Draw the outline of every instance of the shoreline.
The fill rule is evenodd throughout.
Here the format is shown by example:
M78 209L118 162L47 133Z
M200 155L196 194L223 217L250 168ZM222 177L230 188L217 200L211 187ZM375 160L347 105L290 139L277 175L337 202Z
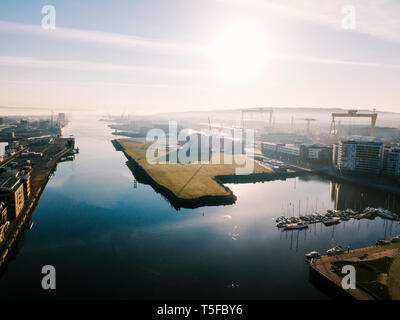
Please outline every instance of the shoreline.
M41 173L37 177L45 176L45 178L36 189L31 188L31 193L25 204L22 212L18 216L12 223L4 241L0 246L0 268L2 271L6 268L8 263L12 257L11 255L18 244L19 237L26 227L29 221L32 217L34 210L45 188L53 173L55 172L60 158L72 151L70 148L66 148L66 149L59 153L55 159L51 160L51 165L47 167L46 174ZM32 181L31 186L32 188Z
M181 208L192 209L208 206L214 206L231 205L236 203L237 198L229 188L223 185L227 183L250 183L265 182L279 180L284 180L306 174L309 172L298 172L288 173L284 175L275 173L260 173L248 175L217 175L212 179L215 181L229 193L225 196L203 196L198 198L190 199L181 198L175 195L172 191L156 182L138 162L129 155L118 141L115 139L111 141L116 151L122 151L128 160L126 164L138 182L144 184L150 185L156 192L161 194L176 210L180 210Z

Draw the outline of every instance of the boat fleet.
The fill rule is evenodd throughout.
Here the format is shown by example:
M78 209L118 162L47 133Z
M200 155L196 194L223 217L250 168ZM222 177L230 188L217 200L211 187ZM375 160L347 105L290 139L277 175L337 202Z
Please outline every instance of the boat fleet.
M381 208L377 208L367 207L362 211L358 212L350 209L344 210L327 210L325 214L317 213L306 215L301 215L297 217L294 216L290 217L282 216L276 219L276 226L284 230L296 230L307 229L309 224L322 223L327 226L335 225L340 223L342 221L348 221L351 219L361 220L362 219L368 219L373 220L378 216L384 219L399 220L399 216L397 214L385 209Z

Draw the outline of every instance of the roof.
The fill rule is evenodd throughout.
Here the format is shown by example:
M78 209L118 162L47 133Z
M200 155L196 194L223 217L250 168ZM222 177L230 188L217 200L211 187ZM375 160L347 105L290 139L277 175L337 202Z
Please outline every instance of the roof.
M13 189L20 183L20 179L12 176L13 177L10 177L4 178L0 180L0 192L3 191L9 191Z
M343 140L343 142L352 141L356 142L373 143L381 143L381 141L380 139L375 137L365 136L353 135L347 140Z

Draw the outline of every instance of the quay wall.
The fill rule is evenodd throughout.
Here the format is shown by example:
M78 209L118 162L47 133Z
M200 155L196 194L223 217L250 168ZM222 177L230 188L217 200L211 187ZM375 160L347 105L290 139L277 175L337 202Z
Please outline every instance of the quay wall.
M24 230L23 229L27 227L27 223L37 204L39 199L47 184L52 174L55 170L57 166L57 161L63 156L73 150L69 148L66 148L56 156L58 157L52 160L52 166L48 169L46 174L46 178L43 182L39 187L35 189L31 189L31 193L29 197L24 206L23 210L17 218L17 219L12 226L12 230L8 233L8 237L3 241L5 241L2 245L0 251L0 269L2 269L6 264L8 262L9 256L13 249L17 244L19 236Z

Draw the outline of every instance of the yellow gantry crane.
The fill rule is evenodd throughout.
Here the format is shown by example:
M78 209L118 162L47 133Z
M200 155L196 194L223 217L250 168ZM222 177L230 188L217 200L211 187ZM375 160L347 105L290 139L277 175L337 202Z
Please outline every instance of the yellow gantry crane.
M337 134L336 125L335 119L340 117L355 118L360 117L367 118L371 118L370 136L374 136L374 132L378 114L377 114L375 109L374 108L373 113L358 113L358 110L350 110L346 113L333 113L332 116L332 121L330 129L330 133L334 135L336 135Z
M247 113L269 113L269 122L270 126L272 124L273 116L273 109L271 108L265 108L261 107L263 108L255 108L241 109L241 127L244 128L244 115Z

